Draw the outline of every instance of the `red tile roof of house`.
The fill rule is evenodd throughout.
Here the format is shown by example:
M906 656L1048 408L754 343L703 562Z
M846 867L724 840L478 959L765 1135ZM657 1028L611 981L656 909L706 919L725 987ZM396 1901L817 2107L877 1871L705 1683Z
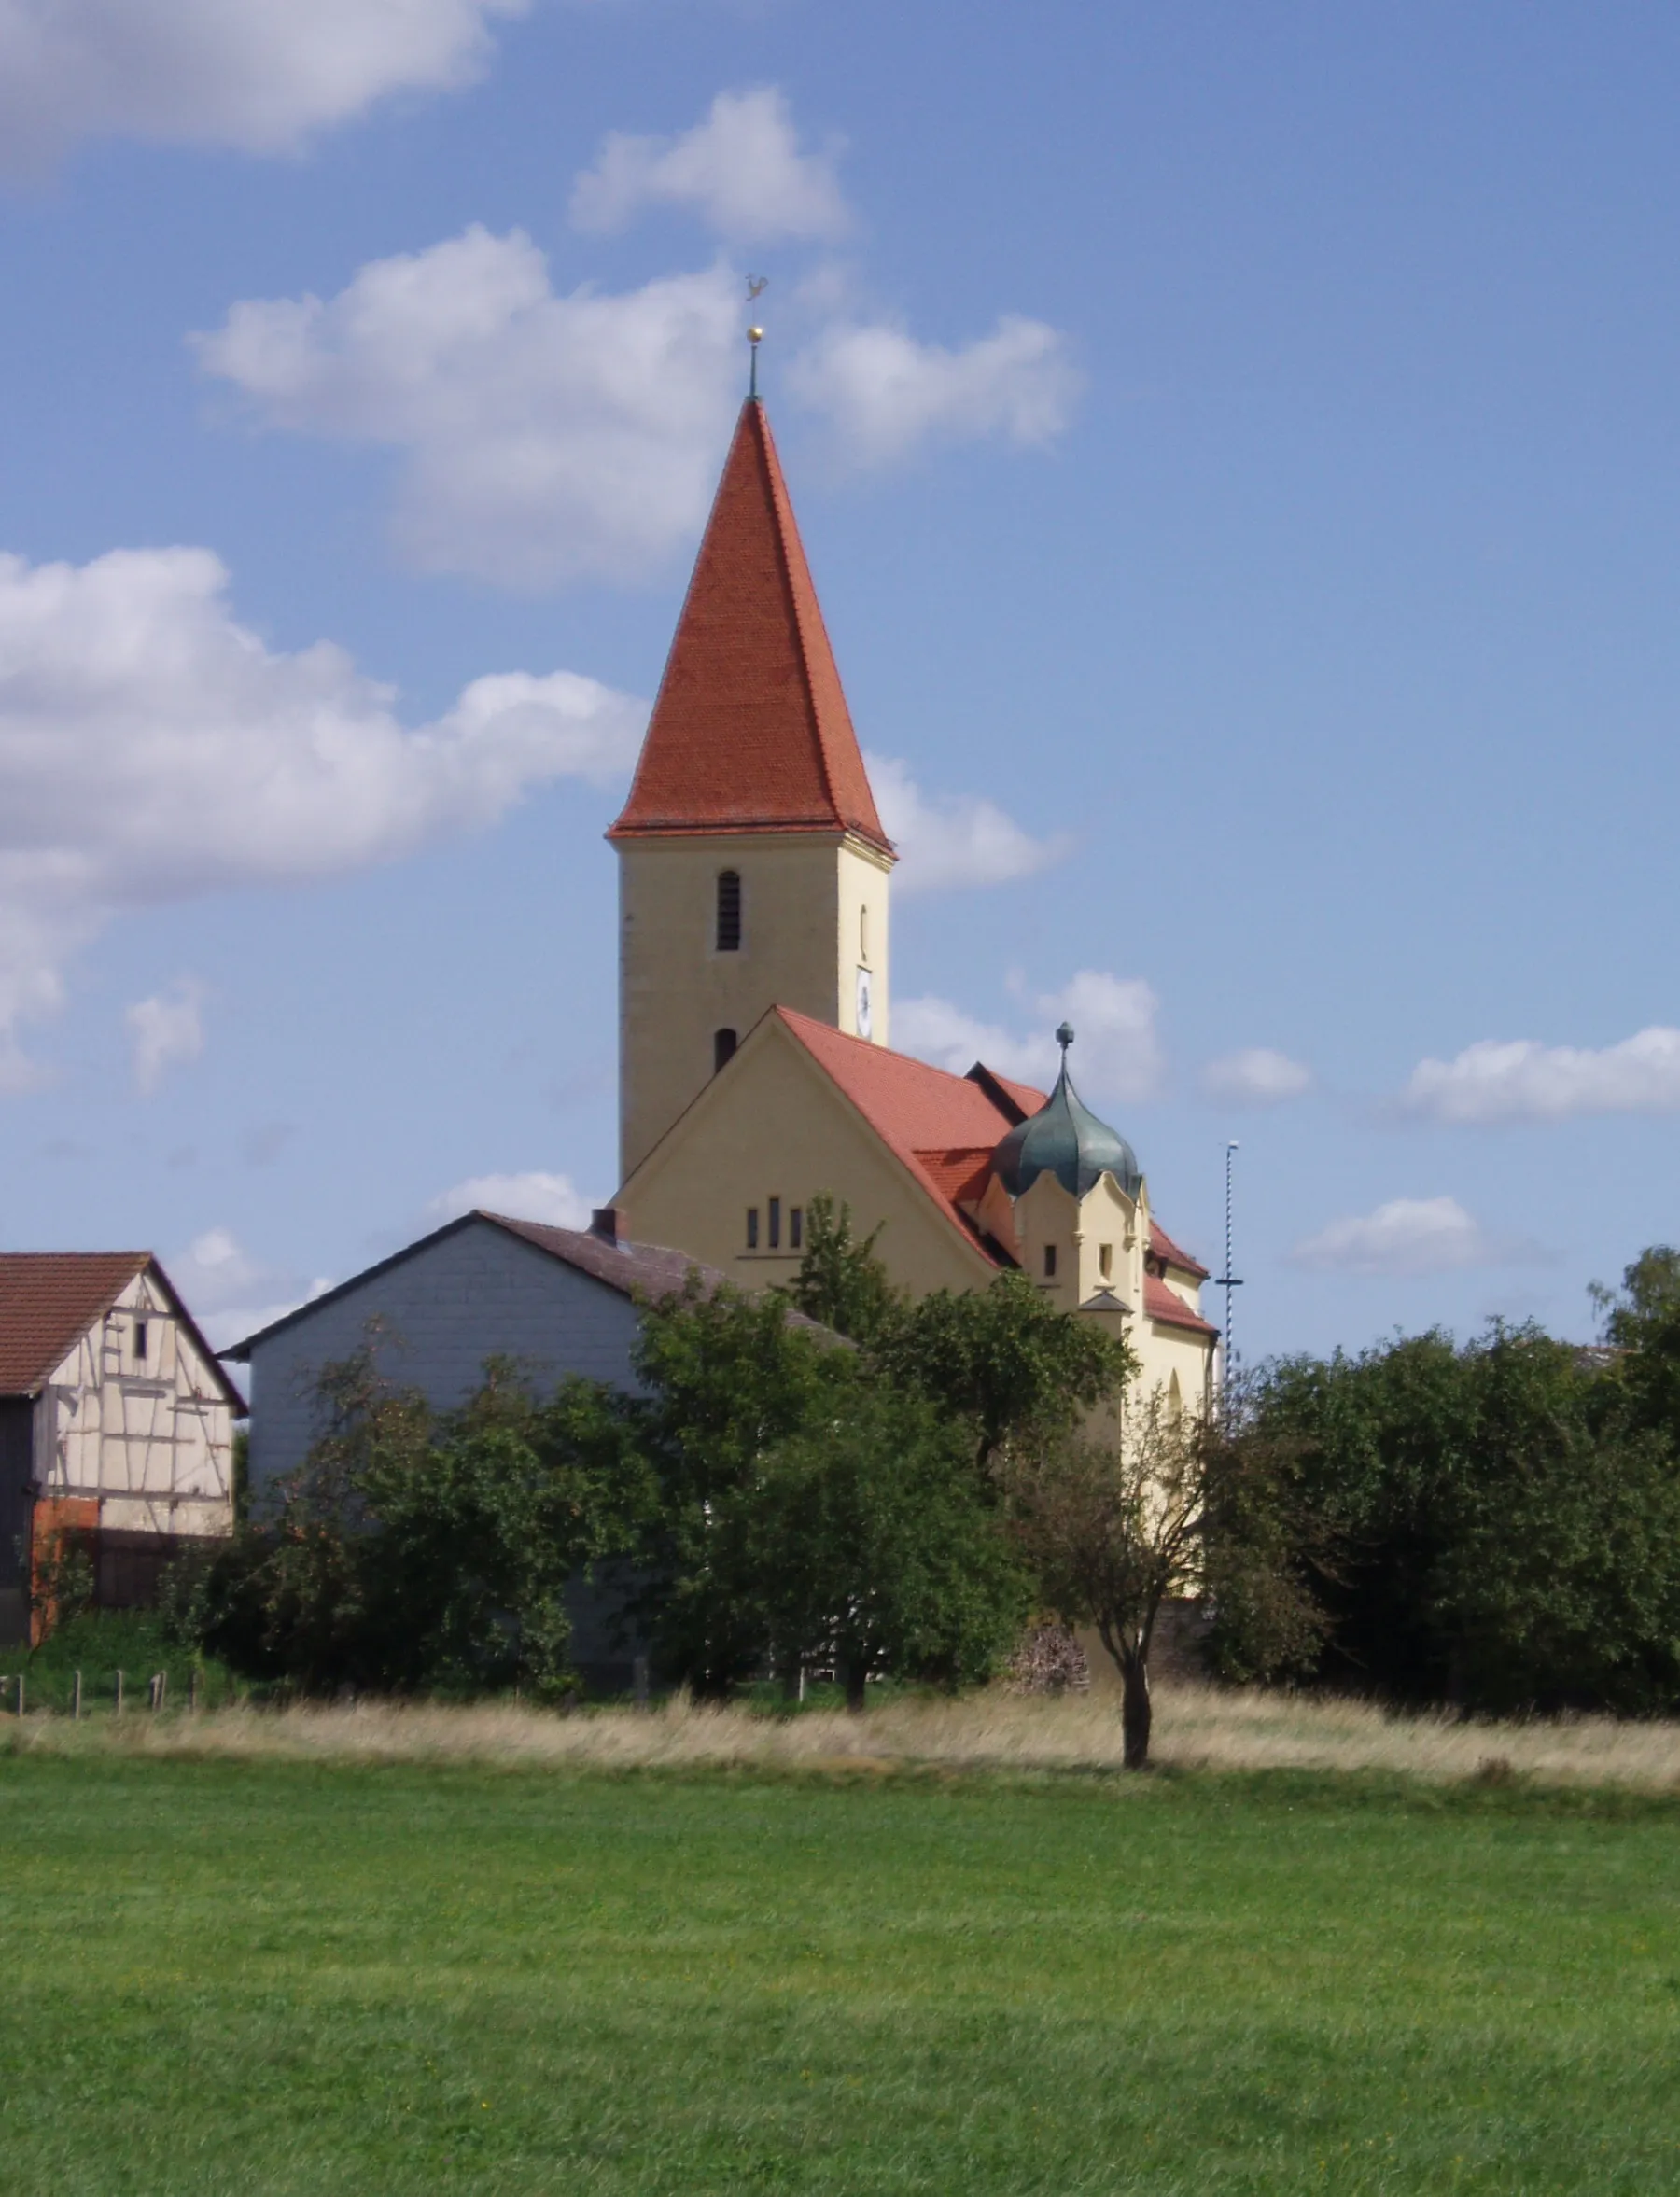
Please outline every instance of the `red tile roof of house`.
M1193 1275L1198 1280L1209 1279L1209 1269L1181 1249L1160 1225L1152 1217L1150 1242L1151 1249L1167 1264Z
M609 838L742 832L853 832L889 854L763 407L750 398L743 408L688 591L625 807L609 833Z
M243 1416L246 1406L163 1272L148 1252L0 1252L0 1396L35 1396L86 1332L105 1315L138 1272L149 1268L234 1408Z
M0 1253L0 1395L35 1395L91 1325L104 1316L126 1286L149 1262L147 1252L132 1252L102 1253Z
M1163 1279L1145 1273L1142 1306L1146 1316L1157 1323L1187 1329L1212 1338L1219 1331L1188 1307Z

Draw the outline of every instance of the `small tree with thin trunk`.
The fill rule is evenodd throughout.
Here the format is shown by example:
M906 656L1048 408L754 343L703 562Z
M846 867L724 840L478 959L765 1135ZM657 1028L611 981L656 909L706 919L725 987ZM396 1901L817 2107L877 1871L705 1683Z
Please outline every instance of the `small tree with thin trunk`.
M1128 1405L1117 1443L1073 1435L1010 1454L1002 1472L1015 1530L1039 1579L1045 1604L1066 1624L1093 1626L1122 1677L1125 1765L1139 1770L1147 1763L1152 1722L1149 1661L1156 1623L1165 1600L1194 1588L1208 1488L1208 1444L1201 1421L1172 1407L1158 1390Z

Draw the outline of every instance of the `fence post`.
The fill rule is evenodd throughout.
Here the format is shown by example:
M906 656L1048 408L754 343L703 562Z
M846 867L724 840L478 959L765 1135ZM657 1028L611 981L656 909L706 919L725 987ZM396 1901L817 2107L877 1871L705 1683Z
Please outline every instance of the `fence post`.
M200 1674L196 1663L189 1672L189 1708L190 1713L196 1713L199 1706Z
M21 1720L25 1714L25 1682L24 1675L21 1671L17 1677L17 1715Z
M115 1713L118 1717L121 1717L124 1711L124 1673L120 1667L116 1670L115 1691Z
M72 1711L73 1720L80 1721L82 1714L82 1698L83 1677L82 1672L78 1668L74 1673Z
M633 1658L633 1686L635 1704L639 1709L646 1709L650 1702L650 1663L647 1656L642 1655Z

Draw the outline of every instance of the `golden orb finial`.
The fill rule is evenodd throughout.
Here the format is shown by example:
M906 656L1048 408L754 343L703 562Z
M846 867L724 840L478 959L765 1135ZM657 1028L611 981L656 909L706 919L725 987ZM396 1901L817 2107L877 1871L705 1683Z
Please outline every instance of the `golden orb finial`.
M764 331L762 327L756 325L749 328L748 336L749 342L755 344L763 341Z

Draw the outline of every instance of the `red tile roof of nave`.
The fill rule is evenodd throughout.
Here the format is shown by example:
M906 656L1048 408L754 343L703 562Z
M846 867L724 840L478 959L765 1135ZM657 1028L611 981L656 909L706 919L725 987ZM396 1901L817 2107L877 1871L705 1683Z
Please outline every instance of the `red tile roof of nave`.
M957 1202L1014 1122L979 1083L843 1032L785 1006L773 1011L970 1241L998 1263Z
M992 1152L1014 1122L974 1076L959 1076L845 1033L785 1006L773 1010L963 1233L996 1264L1001 1263L960 1207L960 1201L976 1202L984 1191ZM1149 1318L1211 1335L1217 1334L1159 1278L1145 1276L1145 1311ZM1204 1278L1207 1271L1183 1252L1152 1219L1151 1245L1172 1265ZM987 1071L1030 1115L1044 1104L1046 1095Z
M723 469L628 797L609 838L742 832L851 831L889 853L763 407L752 398L744 406Z
M1152 1216L1150 1242L1152 1250L1168 1264L1203 1280L1208 1279L1210 1270L1180 1248Z
M35 1394L90 1326L105 1313L133 1277L149 1263L146 1252L12 1253L0 1254L0 1395L17 1396Z
M1146 1316L1158 1323L1190 1330L1211 1337L1216 1336L1220 1331L1198 1315L1159 1277L1146 1274L1144 1278L1143 1308Z
M990 1172L996 1145L974 1148L963 1147L918 1150L914 1156L937 1185L943 1197L954 1206L977 1202L983 1196Z

